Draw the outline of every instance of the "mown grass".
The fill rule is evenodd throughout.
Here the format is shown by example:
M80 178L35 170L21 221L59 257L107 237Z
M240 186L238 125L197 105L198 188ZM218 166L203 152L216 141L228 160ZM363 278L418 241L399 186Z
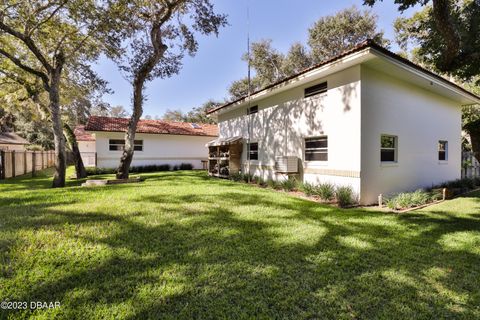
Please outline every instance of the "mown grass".
M90 188L76 187L81 182L69 181L66 189L51 189L48 174L35 179L21 178L0 183L0 300L21 301L61 301L61 308L48 310L2 311L0 318L81 319L276 318L401 319L480 318L480 193L449 201L418 211L400 215L351 209L345 210L293 197L286 194L245 184L208 178L203 172L180 171L145 174L144 183Z

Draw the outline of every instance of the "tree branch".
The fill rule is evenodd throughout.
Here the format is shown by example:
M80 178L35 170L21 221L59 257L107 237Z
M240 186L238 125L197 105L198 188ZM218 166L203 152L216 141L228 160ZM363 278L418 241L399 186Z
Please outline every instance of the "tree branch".
M22 63L19 59L0 48L0 54L2 55L11 61L18 67L24 70L25 71L30 73L42 79L44 86L48 91L49 89L49 80L48 75L40 71L34 69Z
M40 62L47 71L49 73L51 72L53 68L52 67L48 62L46 58L44 57L39 48L38 48L30 37L23 34L13 29L7 25L1 20L0 21L0 30L2 30L14 37L20 40L24 43Z
M448 71L450 67L459 53L460 43L460 37L454 25L454 22L452 21L451 12L450 0L433 0L433 13L435 24L439 33L445 41L445 47L443 51L442 62L440 66L443 71Z

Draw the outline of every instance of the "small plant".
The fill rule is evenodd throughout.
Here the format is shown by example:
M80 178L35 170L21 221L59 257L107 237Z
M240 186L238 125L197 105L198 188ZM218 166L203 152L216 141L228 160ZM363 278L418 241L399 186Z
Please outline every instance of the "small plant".
M238 172L230 174L229 178L234 181L237 182L243 181L244 179L243 174L241 172Z
M254 177L253 175L249 173L245 173L244 175L243 173L243 180L245 183L249 183L252 182L252 181Z
M298 185L298 183L296 179L294 178L289 178L285 180L283 180L280 184L282 189L286 191L293 191L297 189Z
M178 171L179 170L179 166L178 165L174 165L172 169L174 171Z
M430 193L420 189L413 192L403 192L386 199L384 204L390 209L398 210L410 208L420 206L434 201L438 199L439 195Z
M315 193L315 187L312 183L306 182L305 182L300 185L300 189L305 195L310 196L314 195Z
M331 201L335 196L335 187L333 184L329 183L321 183L315 187L315 194L317 194L322 200L327 201Z
M280 189L280 183L277 181L273 179L268 179L266 183L269 188L276 189Z
M351 205L355 203L356 202L354 192L351 186L341 186L336 188L335 192L335 196L339 206L342 207L346 207Z

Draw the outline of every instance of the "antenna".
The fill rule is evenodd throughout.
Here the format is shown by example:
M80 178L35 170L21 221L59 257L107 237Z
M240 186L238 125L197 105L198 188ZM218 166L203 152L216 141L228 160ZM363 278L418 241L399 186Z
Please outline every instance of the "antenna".
M247 109L247 128L248 132L247 139L247 165L248 171L247 180L250 184L250 164L251 160L250 157L250 153L251 119L251 115L249 111L251 106L251 68L250 45L250 27L249 4L249 0L247 0L247 60L248 64L247 79L248 85L247 102L248 100Z

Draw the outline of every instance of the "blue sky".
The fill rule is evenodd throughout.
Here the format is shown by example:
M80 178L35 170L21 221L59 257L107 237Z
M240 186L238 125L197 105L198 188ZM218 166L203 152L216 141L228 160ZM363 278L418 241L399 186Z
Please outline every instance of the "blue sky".
M363 1L347 0L338 0L334 1L318 0L213 0L217 12L228 14L229 26L221 30L218 37L198 36L199 49L195 57L186 57L180 74L168 79L157 79L147 84L146 92L147 100L144 105L144 115L160 116L168 109L178 109L185 111L200 105L209 99L221 100L227 96L227 89L230 83L245 76L247 72L247 66L240 56L246 51L247 27L246 10L248 2L250 17L250 40L272 39L273 46L281 52L286 52L292 43L298 41L306 44L308 29L319 17L333 14L338 11L354 5L362 9ZM94 67L101 77L108 81L115 93L104 96L104 100L113 106L122 104L129 112L131 108L131 85L121 76L114 63L102 58ZM371 10L378 15L378 26L384 31L387 38L394 40L393 22L400 14L392 0L385 0L376 4ZM412 9L403 14L407 16L412 15Z

